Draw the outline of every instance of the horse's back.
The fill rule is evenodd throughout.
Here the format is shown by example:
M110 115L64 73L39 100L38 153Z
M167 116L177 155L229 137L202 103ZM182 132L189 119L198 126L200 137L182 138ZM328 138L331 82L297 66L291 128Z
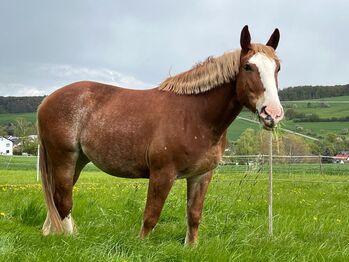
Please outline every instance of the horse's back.
M58 150L69 151L78 151L87 156L89 160L108 173L122 176L133 177L147 176L148 171L145 156L147 146L157 120L158 116L152 106L155 92L150 90L146 91L126 89L93 82L77 82L59 89L44 99L38 110L38 125L41 141L49 144Z

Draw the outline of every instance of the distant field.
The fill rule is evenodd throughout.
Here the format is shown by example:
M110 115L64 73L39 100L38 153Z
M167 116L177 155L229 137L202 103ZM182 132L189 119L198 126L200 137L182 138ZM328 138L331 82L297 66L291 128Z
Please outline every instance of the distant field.
M336 97L328 97L316 99L310 100L313 101L349 101L349 96L338 96ZM296 102L298 101L293 101Z
M22 113L4 114L0 114L0 125L2 125L7 124L11 122L13 123L18 118L23 118L33 123L37 122L36 121L36 112L31 112L33 113Z
M343 129L348 129L349 127L349 122L299 122L295 123L292 121L284 121L284 127L288 129L296 131L296 127L301 127L303 128L303 132L306 133L307 131L308 130L315 134L324 136L325 135L329 133L341 134L339 133L341 133Z
M340 102L344 102L343 103L338 103L332 102L332 104L330 100L326 100L326 104L330 106L326 108L322 107L315 106L319 103L313 103L309 104L310 108L308 106L309 101L314 101L315 100L311 100L303 102L292 102L282 103L285 105L289 104L293 104L297 106L294 109L298 112L303 112L306 114L316 114L321 118L342 117L344 117L349 116L349 102L347 103L344 101L349 101L349 100L344 100ZM337 100L337 102L341 101Z
M234 140L238 139L242 132L243 132L248 128L256 129L256 130L261 128L260 126L253 123L248 122L240 119L236 119L230 126L228 130L228 137L230 141L234 141Z

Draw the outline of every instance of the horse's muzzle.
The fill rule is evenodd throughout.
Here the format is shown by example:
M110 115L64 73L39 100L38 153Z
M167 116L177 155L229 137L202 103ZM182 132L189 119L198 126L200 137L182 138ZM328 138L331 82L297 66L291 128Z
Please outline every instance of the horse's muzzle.
M264 129L268 130L272 130L277 124L279 122L283 119L284 114L282 106L278 107L274 106L266 106L262 107L259 113L259 119L260 121L263 125Z

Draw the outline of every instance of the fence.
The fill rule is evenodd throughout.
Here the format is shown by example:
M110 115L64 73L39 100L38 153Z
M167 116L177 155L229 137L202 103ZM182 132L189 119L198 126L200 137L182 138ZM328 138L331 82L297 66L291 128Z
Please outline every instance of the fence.
M324 163L324 159L328 162L329 158L335 160L335 158L331 156L297 156L277 155L273 155L273 174L289 174L304 175L308 174L331 175L349 175L349 163L339 164L341 163ZM234 155L232 156L224 156L218 169L224 172L229 169L229 174L254 173L258 172L261 173L268 173L268 155ZM37 168L37 156L0 156L0 172L3 170L30 170L35 171ZM97 171L100 170L91 163L90 162L84 169L84 171Z

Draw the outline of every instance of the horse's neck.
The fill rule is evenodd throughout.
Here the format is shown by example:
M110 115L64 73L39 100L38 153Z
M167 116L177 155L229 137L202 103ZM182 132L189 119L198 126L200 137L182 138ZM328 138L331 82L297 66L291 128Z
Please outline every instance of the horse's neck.
M242 109L242 105L238 101L237 96L235 90L235 82L233 83L225 84L219 87L217 87L209 91L204 94L205 98L201 108L202 112L202 117L217 136L221 136L226 130L232 122L238 115Z

